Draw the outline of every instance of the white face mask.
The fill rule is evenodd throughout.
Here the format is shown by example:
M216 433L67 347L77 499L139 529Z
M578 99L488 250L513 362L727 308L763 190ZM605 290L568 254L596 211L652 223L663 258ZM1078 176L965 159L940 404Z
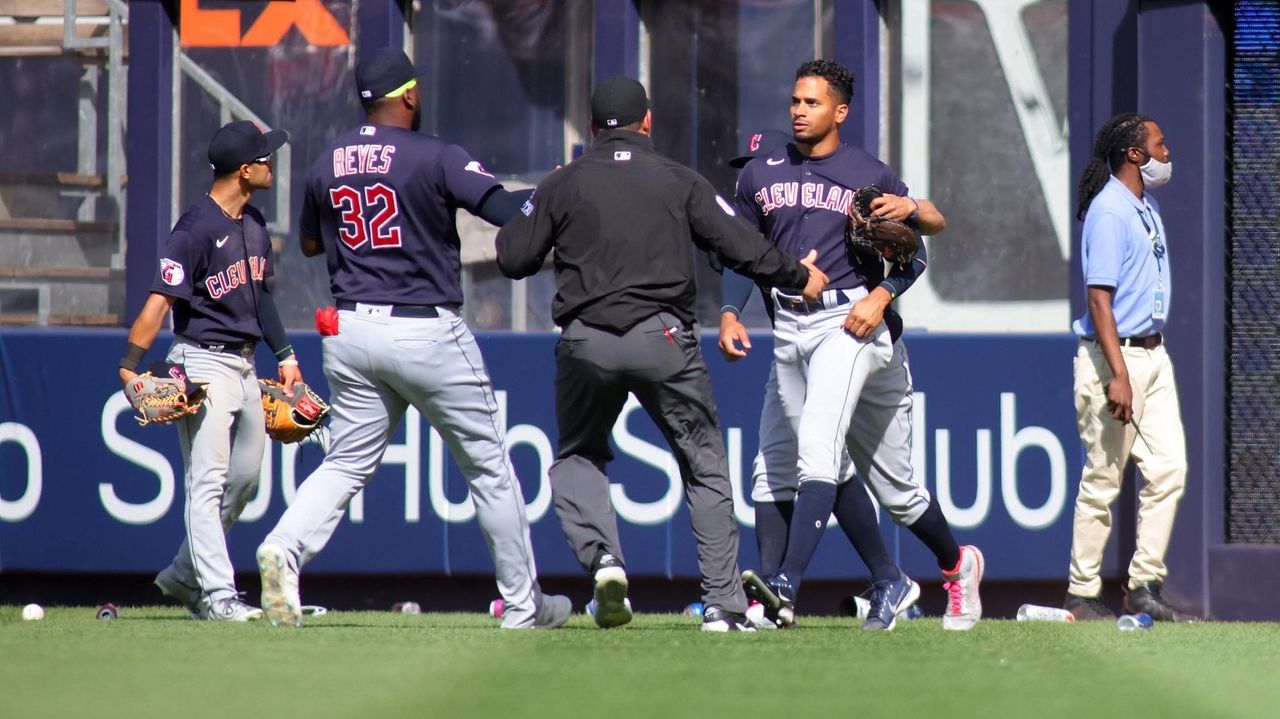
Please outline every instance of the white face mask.
M1159 162L1153 156L1149 156L1148 161L1142 165L1140 169L1144 184L1144 189L1153 189L1158 188L1164 185L1170 180L1172 172L1172 162Z

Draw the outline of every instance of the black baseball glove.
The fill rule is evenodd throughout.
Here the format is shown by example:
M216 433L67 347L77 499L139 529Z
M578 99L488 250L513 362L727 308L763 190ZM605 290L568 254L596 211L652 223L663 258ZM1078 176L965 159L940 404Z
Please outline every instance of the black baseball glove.
M854 200L849 211L849 221L846 228L846 240L856 250L873 253L900 268L906 268L915 258L920 248L920 238L918 232L908 224L885 217L873 216L871 206L872 201L884 194L879 186L871 185L856 190Z

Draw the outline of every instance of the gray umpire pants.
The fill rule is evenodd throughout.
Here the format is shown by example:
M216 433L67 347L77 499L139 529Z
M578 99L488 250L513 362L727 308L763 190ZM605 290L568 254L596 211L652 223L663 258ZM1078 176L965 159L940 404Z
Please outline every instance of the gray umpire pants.
M674 451L684 484L692 528L696 540L704 603L741 613L747 609L737 561L739 541L725 451L708 373L700 351L697 333L669 313L658 313L620 335L572 321L563 331L557 346L556 410L559 433L559 455L549 472L555 508L568 542L581 565L589 571L597 554L604 551L624 560L604 466L613 457L608 438L630 392L634 394Z

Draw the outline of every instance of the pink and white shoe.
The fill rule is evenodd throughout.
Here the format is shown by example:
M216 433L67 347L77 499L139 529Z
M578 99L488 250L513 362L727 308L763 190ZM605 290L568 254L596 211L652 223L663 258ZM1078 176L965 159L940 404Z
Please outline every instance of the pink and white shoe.
M982 612L979 588L984 569L984 559L980 550L975 546L965 545L960 547L960 560L953 570L943 572L944 584L948 599L943 621L944 630L966 631L973 628L981 617Z

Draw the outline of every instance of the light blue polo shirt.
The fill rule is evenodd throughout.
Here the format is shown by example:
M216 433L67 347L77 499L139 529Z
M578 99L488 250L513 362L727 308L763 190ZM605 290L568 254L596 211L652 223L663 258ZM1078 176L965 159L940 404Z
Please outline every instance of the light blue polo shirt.
M1114 286L1113 309L1119 337L1138 337L1151 335L1162 330L1168 316L1172 291L1167 241L1157 201L1147 192L1140 201L1113 175L1091 202L1086 214L1082 236L1082 263L1086 286ZM1096 330L1086 306L1085 314L1072 324L1076 336L1096 337Z

